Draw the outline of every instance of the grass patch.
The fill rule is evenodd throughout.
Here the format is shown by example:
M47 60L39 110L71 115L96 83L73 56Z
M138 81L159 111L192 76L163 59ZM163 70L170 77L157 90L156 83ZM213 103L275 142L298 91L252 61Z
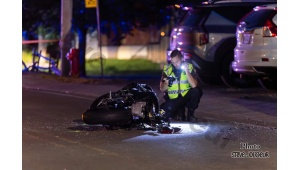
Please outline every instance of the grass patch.
M24 61L26 63L31 63L32 61L32 52L30 51L22 51L22 61Z
M151 60L143 59L131 59L127 60L113 59L104 59L103 62L103 75L106 76L125 76L132 75L136 76L147 75L153 76L160 75L162 70L161 71L160 64L152 62ZM100 59L93 59L91 60L86 60L86 75L89 76L101 76L101 66ZM32 64L32 51L22 51L22 61L26 63L27 67ZM58 63L61 64L61 62ZM23 70L23 65L22 68Z
M160 65L149 60L143 59L132 59L128 60L110 59L107 59L103 60L103 74L107 76L112 76L133 75L160 75L161 73ZM87 76L97 76L101 75L101 66L100 59L96 59L98 60L87 60L86 63L86 72Z

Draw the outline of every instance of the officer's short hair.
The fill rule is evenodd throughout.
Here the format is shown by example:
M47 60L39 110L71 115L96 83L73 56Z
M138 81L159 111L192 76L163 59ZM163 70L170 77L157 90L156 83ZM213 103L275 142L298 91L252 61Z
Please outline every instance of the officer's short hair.
M176 49L172 51L170 57L173 58L177 56L180 56L178 57L183 58L183 54L181 53L182 52Z

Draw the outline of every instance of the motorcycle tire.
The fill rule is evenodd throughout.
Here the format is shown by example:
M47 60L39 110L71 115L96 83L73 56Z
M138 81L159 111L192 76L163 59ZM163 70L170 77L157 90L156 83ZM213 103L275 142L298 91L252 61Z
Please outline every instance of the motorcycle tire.
M130 123L132 117L130 109L116 108L104 108L106 109L100 108L102 109L87 109L82 115L82 119L84 123L89 124L93 124L112 125L125 125Z
M99 103L101 100L109 97L109 93L107 93L103 95L94 100L92 104L90 105L90 109L94 110L98 108L97 107Z

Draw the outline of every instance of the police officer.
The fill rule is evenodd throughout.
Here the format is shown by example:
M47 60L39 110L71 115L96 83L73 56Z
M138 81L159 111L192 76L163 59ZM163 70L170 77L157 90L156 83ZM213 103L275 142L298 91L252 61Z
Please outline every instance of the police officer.
M185 106L188 110L187 117L187 122L197 122L197 118L194 116L194 112L197 108L201 97L203 93L201 89L198 84L197 74L192 64L185 62L182 53L178 50L173 50L170 55L171 59L171 64L166 65L164 66L161 80L160 85L160 91L167 93L169 99L162 103L160 107L162 112L164 112L164 117L166 121L170 121L171 117L173 117L177 110Z

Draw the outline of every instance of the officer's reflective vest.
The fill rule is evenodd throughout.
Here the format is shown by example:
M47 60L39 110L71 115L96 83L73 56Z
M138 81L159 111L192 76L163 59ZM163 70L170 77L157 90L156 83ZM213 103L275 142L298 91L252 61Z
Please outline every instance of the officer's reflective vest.
M180 80L178 77L173 83L172 86L167 88L168 95L170 99L174 99L178 97L178 94L180 94L183 96L185 96L191 87L191 85L189 84L187 76L185 72L183 71L182 71L180 76ZM173 71L173 68L170 63L170 65L165 65L163 69L164 73L168 76L172 76L175 77L175 75ZM188 69L190 73L193 69L193 65L189 63L188 64Z

